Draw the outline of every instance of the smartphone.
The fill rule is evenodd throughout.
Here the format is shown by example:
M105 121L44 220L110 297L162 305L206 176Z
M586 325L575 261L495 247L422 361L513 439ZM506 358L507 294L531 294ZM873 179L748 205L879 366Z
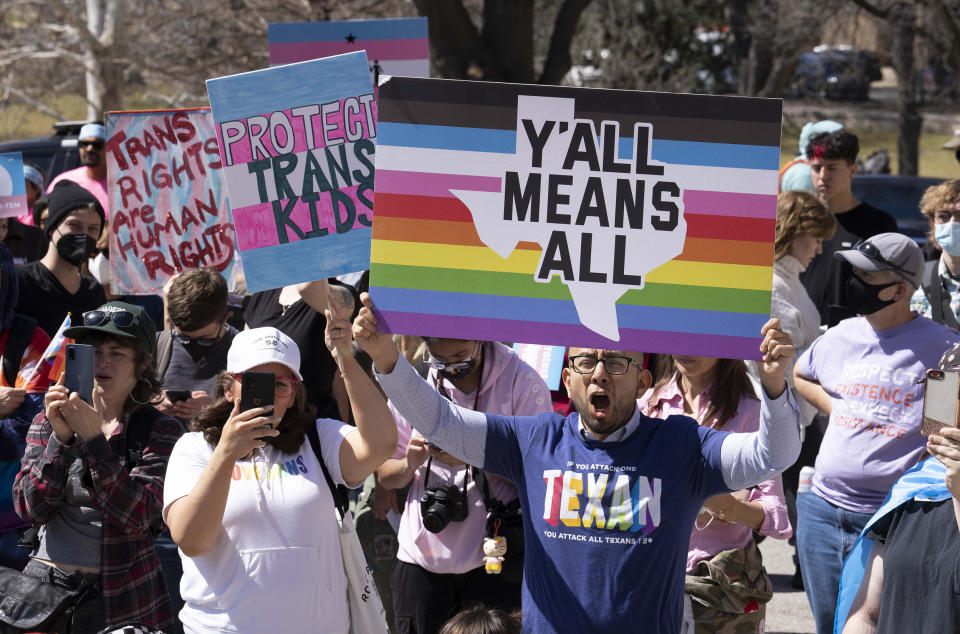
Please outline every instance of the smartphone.
M168 399L171 403L175 403L181 401L188 400L191 396L191 392L187 390L166 390L166 395Z
M930 369L926 374L921 433L925 436L938 433L943 426L958 427L958 414L960 414L960 373Z
M275 376L272 372L263 372L247 371L242 374L240 410L242 411L274 404Z
M65 372L65 385L71 393L76 392L86 402L92 405L92 395L94 384L94 347L86 344L67 344L66 349Z

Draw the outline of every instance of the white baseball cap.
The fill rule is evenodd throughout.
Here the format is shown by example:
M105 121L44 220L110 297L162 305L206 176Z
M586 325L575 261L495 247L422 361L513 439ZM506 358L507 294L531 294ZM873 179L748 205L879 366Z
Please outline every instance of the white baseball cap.
M301 361L300 351L296 343L289 337L274 327L261 327L239 332L234 338L228 352L226 370L231 373L241 373L260 365L271 363L279 363L289 368L299 381L303 380L299 370Z

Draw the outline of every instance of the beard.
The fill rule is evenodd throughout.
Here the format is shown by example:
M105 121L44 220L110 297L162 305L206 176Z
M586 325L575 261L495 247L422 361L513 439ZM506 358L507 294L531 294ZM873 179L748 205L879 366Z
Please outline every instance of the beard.
M87 167L99 167L101 164L101 158L99 153L95 151L86 151L81 154L80 159L81 164Z
M598 420L591 411L589 400L571 397L575 407L585 428L597 436L608 436L623 427L631 418L636 408L636 401L632 399L625 403L615 403L611 400L607 412L607 417Z

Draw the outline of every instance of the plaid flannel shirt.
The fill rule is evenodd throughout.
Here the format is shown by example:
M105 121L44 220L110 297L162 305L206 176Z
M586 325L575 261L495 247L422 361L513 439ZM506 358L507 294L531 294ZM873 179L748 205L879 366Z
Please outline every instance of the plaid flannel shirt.
M20 516L36 525L45 524L65 503L64 497L70 464L79 456L93 485L91 492L93 506L103 515L101 558L101 584L107 625L112 626L132 621L139 621L162 630L172 626L173 616L155 549L156 536L162 528L161 516L165 470L172 448L184 431L177 419L163 415L157 415L139 465L131 470L127 469L126 432L132 413L126 412L110 440L101 435L87 442L77 439L69 445L60 444L42 410L31 425L26 438L26 451L13 490L15 508ZM139 417L134 424L145 424Z

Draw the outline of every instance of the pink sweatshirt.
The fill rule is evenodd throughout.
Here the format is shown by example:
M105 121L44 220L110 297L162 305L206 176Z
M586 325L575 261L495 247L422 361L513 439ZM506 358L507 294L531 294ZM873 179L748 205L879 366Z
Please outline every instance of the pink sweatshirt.
M103 208L106 218L109 219L110 213L109 197L106 185L106 180L100 180L92 179L87 176L86 167L81 165L80 167L57 175L50 183L47 189L47 195L51 192L58 182L62 180L69 180L74 182L86 189L94 195L100 203ZM32 213L29 224L33 224L32 217Z
M691 534L686 567L687 572L691 572L699 561L711 558L718 553L731 548L744 548L752 538L752 530L745 525L724 523L714 519L705 529L694 528ZM793 533L786 511L781 477L779 475L750 489L747 501L761 503L766 517L757 533L778 539L788 539ZM669 381L654 399L652 389L647 391L638 402L641 411L649 416L664 418L674 414L684 415L683 395L679 387L677 374ZM742 396L736 413L721 429L730 432L755 432L759 429L760 403L756 398ZM702 420L709 408L710 387L698 398L696 418L700 424L713 428L717 422L715 418L709 421Z
M419 499L424 492L425 462L415 473L400 522L398 559L440 574L461 574L483 565L482 542L486 534L486 508L471 476L466 492L470 511L465 521L450 523L438 533L431 533L423 527ZM472 409L476 403L478 411L508 415L534 415L553 410L549 389L534 369L524 362L509 348L499 343L487 342L484 346L484 362L479 393L464 394L444 379L442 384L455 404ZM461 488L467 470L465 466L451 467L433 460L428 484L431 488L445 482L451 482ZM398 448L393 458L402 459L413 434L418 434L390 403L390 408L397 422L399 435ZM507 502L517 497L516 489L509 481L488 474L491 493L498 499ZM436 371L432 368L427 378L432 386L436 384Z

